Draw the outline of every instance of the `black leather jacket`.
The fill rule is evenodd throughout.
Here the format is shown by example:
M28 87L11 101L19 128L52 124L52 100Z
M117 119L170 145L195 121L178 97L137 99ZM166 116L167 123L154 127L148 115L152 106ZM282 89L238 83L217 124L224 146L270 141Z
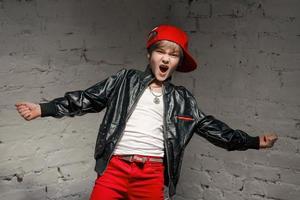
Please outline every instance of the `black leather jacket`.
M56 117L82 115L86 113L99 112L106 107L106 113L100 126L95 147L95 154L96 164L95 169L97 173L101 175L105 170L114 150L116 145L121 137L127 121L134 109L140 97L150 82L155 79L151 71L148 66L146 71L130 70L123 69L116 74L97 84L83 91L79 91L67 92L64 97L58 98L46 103L41 103L42 117L49 116ZM195 99L191 93L183 87L170 84L170 78L163 83L164 118L164 127L163 131L165 150L165 183L169 188L169 196L175 195L176 186L179 178L184 150L194 133L202 136L214 144L223 148L230 150L245 150L250 148L255 149L259 149L259 141L258 137L252 137L240 130L234 130L222 122L211 116L206 115L198 109Z

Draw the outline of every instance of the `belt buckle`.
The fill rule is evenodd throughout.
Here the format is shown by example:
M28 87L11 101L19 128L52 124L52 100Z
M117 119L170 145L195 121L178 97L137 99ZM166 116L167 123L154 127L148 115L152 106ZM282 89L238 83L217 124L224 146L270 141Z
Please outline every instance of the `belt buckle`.
M133 155L131 160L134 162L140 163L144 164L147 160L147 157L142 157L134 155Z

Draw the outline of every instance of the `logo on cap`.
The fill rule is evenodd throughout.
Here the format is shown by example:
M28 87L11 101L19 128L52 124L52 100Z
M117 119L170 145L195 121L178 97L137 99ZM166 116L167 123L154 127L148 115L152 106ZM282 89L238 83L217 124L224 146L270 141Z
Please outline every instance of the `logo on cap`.
M155 29L151 31L148 36L148 41L149 41L155 38L157 35L158 34L156 30L155 32Z

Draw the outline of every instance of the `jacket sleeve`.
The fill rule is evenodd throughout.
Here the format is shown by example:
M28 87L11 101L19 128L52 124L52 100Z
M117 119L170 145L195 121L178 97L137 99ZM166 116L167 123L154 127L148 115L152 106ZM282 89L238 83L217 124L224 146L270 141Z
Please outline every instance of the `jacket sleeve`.
M65 93L64 97L57 98L47 103L40 103L41 109L41 116L44 117L50 116L58 118L65 116L70 116L70 117L83 115L89 113L99 112L104 109L107 105L109 101L110 96L114 91L117 85L124 76L127 70L123 69L116 74L96 84L85 90L72 91Z
M253 137L244 132L240 130L235 130L229 127L228 125L212 116L206 115L198 109L198 121L195 128L195 132L199 135L202 136L215 145L226 149L230 151L236 150L259 149L259 137Z

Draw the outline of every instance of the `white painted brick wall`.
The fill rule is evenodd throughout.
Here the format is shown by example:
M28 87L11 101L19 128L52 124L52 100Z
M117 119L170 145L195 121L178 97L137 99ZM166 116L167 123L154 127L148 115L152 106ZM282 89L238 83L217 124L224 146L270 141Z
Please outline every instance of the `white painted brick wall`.
M80 0L57 1L17 0L0 0L0 200L39 200L43 199L60 200L77 200L88 199L95 178L93 154L95 140L102 114L91 114L81 117L57 119L47 118L28 122L21 119L14 108L14 103L21 100L37 102L46 101L62 95L67 91L86 88L124 67L144 69L146 62L145 41L148 31L157 24L170 23L180 26L190 35L190 49L201 66L192 74L175 74L174 83L185 85L194 93L202 110L226 122L232 127L244 130L252 135L259 135L266 131L276 131L281 138L272 150L263 151L229 152L216 147L197 136L193 138L185 154L183 167L176 200L263 200L298 200L300 195L300 117L300 89L300 25L299 16L300 2L296 0L176 0L160 1Z

